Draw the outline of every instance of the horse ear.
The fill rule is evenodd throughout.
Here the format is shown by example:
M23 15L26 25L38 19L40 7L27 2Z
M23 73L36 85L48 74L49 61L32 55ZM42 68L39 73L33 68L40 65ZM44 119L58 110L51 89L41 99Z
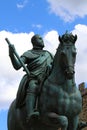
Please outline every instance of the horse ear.
M59 38L60 43L63 43L62 37L60 35Z
M75 35L74 39L74 43L75 43L77 39L77 35Z

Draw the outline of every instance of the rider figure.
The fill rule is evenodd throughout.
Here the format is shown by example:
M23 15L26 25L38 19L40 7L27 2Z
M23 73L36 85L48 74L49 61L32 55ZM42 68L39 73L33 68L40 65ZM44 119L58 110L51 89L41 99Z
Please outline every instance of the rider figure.
M39 112L38 111L34 111L35 106L36 104L36 100L38 95L38 91L37 91L41 83L47 75L45 74L47 74L47 70L51 70L52 68L53 57L52 54L45 50L43 50L44 46L44 43L42 37L39 35L38 34L34 35L31 39L31 42L33 46L33 48L32 49L25 52L20 58L24 63L25 65L26 63L28 70L29 68L30 73L29 80L26 92L25 100L26 104L27 117L26 118L28 123L32 118L33 117L37 117L39 116ZM10 47L9 45L9 54L13 67L17 70L21 68L22 66L16 57L14 53L14 49L15 49L13 45Z

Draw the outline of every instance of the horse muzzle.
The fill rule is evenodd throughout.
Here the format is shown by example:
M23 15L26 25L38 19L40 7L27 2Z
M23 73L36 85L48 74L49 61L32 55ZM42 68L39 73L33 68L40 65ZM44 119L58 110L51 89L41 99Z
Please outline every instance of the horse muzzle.
M73 68L69 68L65 70L65 75L67 79L72 79L73 77L75 72Z

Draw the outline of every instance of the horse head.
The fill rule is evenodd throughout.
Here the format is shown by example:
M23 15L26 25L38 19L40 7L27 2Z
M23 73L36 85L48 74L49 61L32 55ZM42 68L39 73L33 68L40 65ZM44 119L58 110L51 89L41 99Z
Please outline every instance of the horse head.
M75 43L77 39L77 35L74 36L72 33L67 33L67 31L64 35L60 36L59 37L60 44L58 50L60 50L59 53L60 51L59 55L60 53L60 58L59 62L61 67L63 71L65 76L66 76L67 79L72 79L75 72L74 67L76 56L76 52Z

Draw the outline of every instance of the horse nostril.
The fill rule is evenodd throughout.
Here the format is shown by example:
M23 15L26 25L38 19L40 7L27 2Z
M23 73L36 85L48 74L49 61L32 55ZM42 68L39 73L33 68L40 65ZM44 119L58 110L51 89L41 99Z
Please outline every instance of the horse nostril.
M75 71L68 68L68 69L65 70L65 74L68 79L71 79L73 76L75 72Z
M73 74L75 74L75 71L73 71Z
M69 74L73 75L75 72L76 71L72 71L68 72Z
M73 68L72 68L69 70L71 74L74 74L75 72Z

